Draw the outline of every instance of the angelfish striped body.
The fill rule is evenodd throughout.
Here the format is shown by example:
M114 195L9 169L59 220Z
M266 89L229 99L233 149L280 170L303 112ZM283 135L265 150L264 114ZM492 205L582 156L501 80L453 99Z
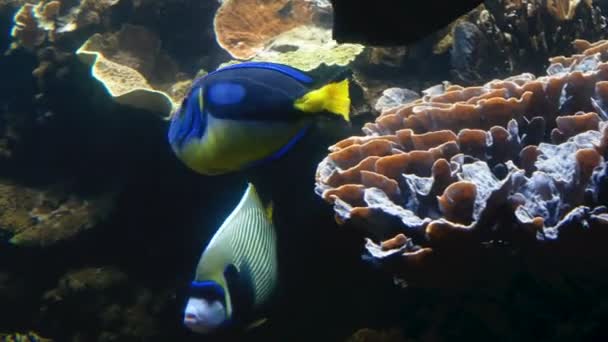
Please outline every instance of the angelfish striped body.
M263 309L271 298L277 285L277 258L275 229L271 219L271 214L264 207L253 185L249 183L248 188L237 206L221 226L211 240L201 256L196 271L194 283L203 287L208 286L219 286L223 293L222 301L225 306L226 316L226 321L233 321L234 316L243 313L256 313Z

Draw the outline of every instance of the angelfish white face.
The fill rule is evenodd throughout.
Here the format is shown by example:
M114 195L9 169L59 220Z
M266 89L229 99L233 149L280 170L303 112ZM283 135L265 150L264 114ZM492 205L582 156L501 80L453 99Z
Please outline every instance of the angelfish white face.
M184 323L191 331L198 333L208 333L218 328L223 323L226 321L226 310L223 304L217 300L213 300L209 301L205 299L192 297L188 300L184 314Z

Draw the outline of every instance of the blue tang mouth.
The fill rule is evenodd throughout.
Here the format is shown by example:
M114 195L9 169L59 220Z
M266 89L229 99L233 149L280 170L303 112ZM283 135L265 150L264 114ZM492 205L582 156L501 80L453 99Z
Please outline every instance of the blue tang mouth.
M195 98L192 98L190 93L184 100L181 105L174 114L171 120L170 126L167 137L170 144L180 150L184 144L191 139L196 138L200 139L203 135L206 125L206 118L204 114L200 112L199 106ZM196 87L191 93L199 89Z

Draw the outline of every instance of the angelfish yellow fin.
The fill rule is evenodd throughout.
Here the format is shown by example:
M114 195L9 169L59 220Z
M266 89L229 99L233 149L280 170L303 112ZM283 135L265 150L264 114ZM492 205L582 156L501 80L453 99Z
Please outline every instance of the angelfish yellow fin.
M258 320L257 320L250 324L244 329L247 330L247 331L253 329L262 325L268 321L268 319L266 318L262 318Z
M268 218L272 223L273 220L274 204L271 200L270 202L266 208L266 214Z
M318 89L310 91L300 98L295 101L294 107L304 112L313 113L320 112L324 110L334 114L342 116L346 121L350 121L350 107L351 101L349 95L349 89L348 78L342 81L328 84Z

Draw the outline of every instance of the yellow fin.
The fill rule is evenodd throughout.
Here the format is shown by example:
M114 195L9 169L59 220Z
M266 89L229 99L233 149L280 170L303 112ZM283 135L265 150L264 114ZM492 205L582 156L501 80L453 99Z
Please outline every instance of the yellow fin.
M253 329L262 325L268 321L268 319L266 318L262 318L258 320L257 320L250 324L244 329L247 330L247 331Z
M342 81L328 84L318 89L310 91L300 98L295 101L294 106L298 109L305 112L314 113L325 110L334 114L342 116L346 121L350 121L350 103L348 78Z
M273 221L274 203L273 201L270 201L266 208L266 214L268 218L271 222Z

